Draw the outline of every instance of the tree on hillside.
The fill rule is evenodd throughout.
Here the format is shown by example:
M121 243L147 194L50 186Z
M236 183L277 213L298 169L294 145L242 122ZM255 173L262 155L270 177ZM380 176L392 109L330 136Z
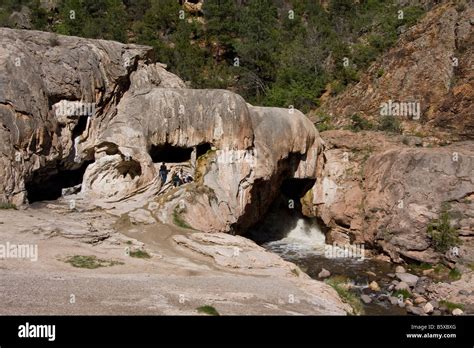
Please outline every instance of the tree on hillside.
M156 58L160 62L168 64L170 68L174 69L171 59L172 53L172 47L173 33L176 32L178 24L181 20L179 18L179 12L181 8L176 0L151 0L151 5L144 14L142 20L135 21L132 29L136 36L136 42L140 44L148 45L153 47L155 52Z
M237 7L234 0L206 0L203 5L203 12L206 25L205 35L208 42L216 45L215 54L217 61L224 53L227 59L233 59L235 56L235 50L233 44L234 39L237 33L238 28L237 17Z
M173 34L172 39L174 46L171 51L170 62L174 67L174 71L183 79L191 82L193 87L199 88L201 86L202 72L206 63L205 60L205 52L196 44L192 40L196 38L197 24L193 22L190 23L186 20L179 20L176 32Z
M129 20L133 22L133 21L142 20L145 14L150 8L152 4L152 0L123 0L124 5L125 5ZM153 0L153 3L157 1Z
M239 34L240 42L236 43L237 52L240 62L240 75L239 88L240 92L253 101L259 102L263 97L268 86L274 79L276 70L278 49L279 49L279 24L277 16L277 9L273 4L272 0L261 0L259 1L251 1L240 13L240 19Z
M104 39L115 40L122 42L127 42L126 30L127 24L127 16L124 5L121 0L64 0L59 7L59 23L55 28L57 32L62 34Z

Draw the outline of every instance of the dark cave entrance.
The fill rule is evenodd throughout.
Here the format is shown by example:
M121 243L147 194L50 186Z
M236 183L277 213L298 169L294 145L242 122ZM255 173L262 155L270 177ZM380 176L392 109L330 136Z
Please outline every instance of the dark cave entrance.
M281 185L280 190L282 195L299 202L300 205L299 201L311 188L315 184L316 180L314 179L301 179L292 178L288 179L285 179Z
M74 139L78 136L79 136L86 130L88 119L88 117L87 117L81 116L83 117L78 117L78 121L72 132L72 139Z
M197 154L196 158L198 158L203 155L207 153L210 149L211 151L211 144L209 143L205 143L198 145L196 148L196 154Z
M132 159L127 160L123 161L117 166L117 169L122 176L125 177L128 175L133 180L136 176L140 176L142 174L142 170L139 162Z
M29 180L26 179L25 186L29 203L41 201L55 200L61 197L63 189L72 187L82 183L84 173L85 173L87 166L94 161L87 161L78 168L76 169L65 169L58 166L54 167L43 167L33 172Z
M174 146L167 143L163 145L154 145L150 148L149 153L154 163L180 163L192 160L191 159L194 148L192 147L184 147ZM196 146L196 158L204 154L211 149L211 144L207 143L204 143Z
M315 179L302 179L290 178L284 180L281 185L278 194L266 212L262 216L258 222L248 228L244 235L259 244L280 240L286 237L289 231L294 230L297 226L299 221L304 220L304 225L310 228L313 226L323 226L317 218L306 217L303 213L302 208L301 199L311 188L316 183Z

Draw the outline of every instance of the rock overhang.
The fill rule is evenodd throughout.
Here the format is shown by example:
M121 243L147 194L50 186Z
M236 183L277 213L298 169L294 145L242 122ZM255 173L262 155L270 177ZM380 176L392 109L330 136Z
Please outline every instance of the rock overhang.
M136 204L146 205L157 201L157 196L163 193L158 179L158 164L153 162L150 151L153 146L167 145L185 149L195 149L199 146L209 146L209 151L196 163L182 163L185 169L195 171L203 179L172 194L169 202L164 202L158 215L166 222L172 222L176 205L186 196L191 196L185 217L193 222L192 226L205 231L227 231L258 201L260 211L275 195L275 188L287 177L315 179L316 160L321 148L320 138L313 124L300 111L292 109L256 107L249 104L240 96L227 90L198 90L186 88L185 83L176 76L166 71L162 64L150 62L150 47L19 30L1 29L2 33L2 64L9 67L1 72L1 80L10 80L10 86L0 94L1 121L7 131L2 133L6 150L0 159L5 168L0 174L4 178L0 198L20 204L26 202L25 181L37 175L37 171L50 167L60 171L77 167L92 161L85 171L82 184L81 197L90 200L91 204L112 203L117 206L135 196ZM70 115L60 118L55 111L63 104L72 104L77 102L94 104L93 115ZM18 71L14 58L21 51L20 63L22 71ZM18 93L18 88L32 95L28 100ZM254 190L252 186L262 184L264 189ZM258 217L247 216L251 221ZM16 130L17 137L10 136ZM199 208L189 208L194 204Z

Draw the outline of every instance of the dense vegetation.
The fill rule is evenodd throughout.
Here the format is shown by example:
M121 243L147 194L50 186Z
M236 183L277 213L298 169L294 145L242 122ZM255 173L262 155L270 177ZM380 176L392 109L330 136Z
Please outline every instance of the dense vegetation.
M435 250L444 253L453 247L459 246L462 243L458 235L458 231L456 227L451 224L450 204L444 204L442 207L439 218L432 221L430 223L428 226L427 231L432 240L432 243Z
M420 7L398 7L393 0L360 0L357 4L349 0L331 0L325 8L312 0L205 0L201 11L189 11L177 0L53 0L58 5L50 10L42 8L39 0L0 0L0 26L15 26L10 15L26 6L30 9L31 29L52 31L63 34L95 38L100 38L151 45L155 48L157 61L168 64L169 68L196 88L228 88L241 94L250 101L257 104L288 107L292 105L306 112L317 106L321 95L326 91L336 95L349 84L357 81L362 70L382 52L395 43L399 34L415 22L424 13Z

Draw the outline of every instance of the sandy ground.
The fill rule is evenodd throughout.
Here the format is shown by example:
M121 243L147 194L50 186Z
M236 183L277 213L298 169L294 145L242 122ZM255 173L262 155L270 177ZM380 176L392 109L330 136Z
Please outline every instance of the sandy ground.
M76 314L137 315L141 314L162 315L196 315L198 306L213 305L220 314L288 315L293 314L335 314L315 301L315 295L303 290L290 278L249 274L242 270L225 269L215 264L211 258L191 253L176 246L171 237L176 234L188 234L190 230L161 224L147 225L130 225L117 223L117 218L100 211L70 211L64 204L40 204L25 210L0 210L0 243L38 245L38 261L14 258L0 258L0 314L20 315L49 314ZM118 261L122 264L94 269L75 268L64 260L73 255L94 255L101 259ZM149 259L141 259L128 256L126 250L141 245L153 256ZM102 237L106 232L109 237L97 243Z

